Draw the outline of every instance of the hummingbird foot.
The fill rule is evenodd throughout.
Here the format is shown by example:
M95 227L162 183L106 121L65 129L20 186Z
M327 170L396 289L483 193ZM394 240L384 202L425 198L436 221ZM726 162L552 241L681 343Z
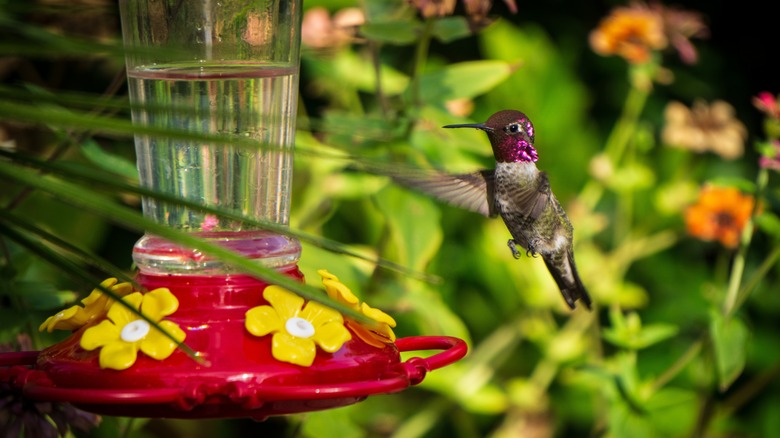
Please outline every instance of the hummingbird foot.
M521 257L521 253L518 249L516 243L513 239L509 239L507 243L507 244L509 248L512 252L513 256L515 259L519 259Z

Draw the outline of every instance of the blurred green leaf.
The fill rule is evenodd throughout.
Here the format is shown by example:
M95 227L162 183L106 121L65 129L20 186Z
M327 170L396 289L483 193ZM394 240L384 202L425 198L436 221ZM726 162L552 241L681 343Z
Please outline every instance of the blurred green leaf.
M610 406L610 436L619 437L646 437L650 438L686 436L691 430L695 423L698 403L695 393L688 391L670 388L661 390L649 397L649 399L642 403L643 412L638 412L625 403L615 403Z
M332 410L308 413L303 421L301 432L303 437L320 438L361 438L365 436L362 429L355 421L350 418L349 410L341 409Z
M310 57L304 58L303 64L317 79L316 85L323 87L329 87L333 93L340 92L354 88L362 91L373 92L377 89L376 84L377 76L372 62L369 58L360 56L350 51L341 51L328 58L318 58ZM407 86L409 82L408 76L389 65L382 63L379 74L383 93L387 95L396 95L401 93Z
M764 157L771 159L775 159L778 151L777 147L774 142L770 141L758 141L755 145L755 149ZM775 121L774 124L778 124Z
M654 197L654 205L660 213L667 215L678 215L688 206L694 203L699 192L699 187L695 182L688 180L683 180L664 184L656 187Z
M696 393L692 391L675 388L664 388L653 394L645 405L648 411L652 425L656 429L659 436L687 436L694 427L700 405Z
M655 179L654 173L650 167L639 163L631 163L616 170L607 181L608 187L618 193L622 194L648 188L654 185Z
M440 222L440 211L432 200L419 195L413 194L393 186L388 186L375 196L377 206L386 218L389 231L389 237L397 253L399 263L413 269L424 270L438 249L443 238Z
M106 151L102 148L92 139L88 139L80 145L80 149L83 155L93 164L103 169L112 173L118 174L130 180L137 180L138 174L135 163L122 156L111 153Z
M626 318L615 306L610 312L610 319L613 326L603 329L603 335L604 339L619 347L634 350L643 349L667 339L675 335L678 330L677 326L671 324L655 323L657 324L642 325L637 313L631 311Z
M458 39L466 37L472 33L467 20L462 16L450 16L437 19L434 24L432 33L434 37L444 43L449 43Z
M50 283L20 280L13 283L10 287L9 291L25 302L33 310L48 310L57 309L73 302L77 299L79 295L72 291L64 291L58 290Z
M336 199L357 199L366 197L375 193L388 184L387 178L382 177L352 172L331 173L323 182L322 190L324 195L332 197Z
M420 284L408 290L407 295L411 302L409 305L414 309L415 317L414 321L418 327L419 333L434 334L445 334L463 339L468 342L470 338L468 329L461 318L453 310L442 298L438 291L428 285Z
M419 37L421 31L422 23L417 21L405 20L382 22L371 22L361 26L360 31L363 36L374 41L398 45L407 45L415 43Z
M326 112L323 118L320 129L328 134L328 139L330 143L339 145L348 151L354 149L365 154L364 142L372 141L379 141L378 147L387 148L387 142L403 135L408 126L405 120L391 120L385 117L353 113L335 110Z
M743 178L737 177L722 176L713 178L708 181L710 184L723 187L731 187L736 188L743 192L748 193L755 193L756 189L756 185L754 181L751 181Z
M780 219L777 215L770 211L765 211L756 217L756 223L759 228L763 231L775 238L780 238Z
M395 20L404 19L411 20L415 18L416 12L409 2L405 0L373 0L360 3L366 13L366 22L385 22ZM334 0L324 0L329 4Z
M494 60L482 60L450 64L442 69L420 75L420 98L422 102L434 105L441 105L447 101L462 98L473 98L488 91L508 78L512 70L512 66L506 62Z
M721 391L727 390L743 371L746 359L746 347L750 333L743 321L736 316L726 318L714 308L711 312L710 333L716 360L716 365L718 376L719 387Z

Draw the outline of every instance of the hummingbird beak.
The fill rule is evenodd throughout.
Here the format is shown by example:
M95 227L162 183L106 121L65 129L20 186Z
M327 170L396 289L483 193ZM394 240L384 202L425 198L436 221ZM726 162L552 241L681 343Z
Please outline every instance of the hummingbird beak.
M479 123L481 124L460 124L446 125L442 127L445 128L472 128L482 130L488 132L494 131L493 130L493 128L487 126L483 123Z

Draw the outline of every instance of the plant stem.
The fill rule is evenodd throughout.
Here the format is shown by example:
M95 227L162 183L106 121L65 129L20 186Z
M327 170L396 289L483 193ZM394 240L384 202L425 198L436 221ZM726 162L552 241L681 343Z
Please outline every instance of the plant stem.
M774 265L780 257L780 246L776 246L759 267L753 275L739 291L737 295L736 304L735 308L739 308L741 306L752 291L764 277L767 273Z
M416 47L414 63L411 78L411 103L415 114L422 105L420 98L420 76L426 64L431 38L434 22L432 19L427 19L424 26Z
M616 124L612 130L607 140L604 151L613 167L617 167L636 128L637 123L649 95L650 90L633 85L630 89L625 101L622 113ZM604 187L602 183L596 180L590 179L580 194L579 198L588 211L592 211L602 196L604 191Z
M653 390L654 392L662 388L678 374L683 370L688 363L698 355L703 345L703 340L699 339L688 347L688 348L676 361L657 378L653 384Z
M387 116L389 111L389 107L386 96L384 94L382 83L380 51L380 46L378 42L369 40L368 45L372 60L376 84L375 85L375 95L379 101L381 114L385 119Z
M754 222L760 207L760 200L768 182L768 172L766 168L761 168L757 176L755 199L753 210L750 219L746 224L742 231L739 248L733 263L727 291L722 310L724 317L729 318L737 308L737 304L741 282L744 271L746 255L751 241L754 228Z

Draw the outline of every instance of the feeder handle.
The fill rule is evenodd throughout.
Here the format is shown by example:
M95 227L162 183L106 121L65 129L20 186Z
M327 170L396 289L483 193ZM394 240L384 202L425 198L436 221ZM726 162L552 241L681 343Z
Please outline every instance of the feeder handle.
M323 399L337 397L363 397L374 394L398 392L412 385L419 384L424 378L427 372L446 366L464 357L467 352L467 344L459 338L449 337L420 336L414 337L399 338L394 342L399 352L407 352L425 350L445 350L427 358L411 357L402 363L392 372L378 380L345 382L341 383L318 385L272 386L262 386L256 390L258 395L273 400L308 399Z
M467 344L462 340L458 338L445 336L419 336L417 337L411 337L399 338L395 342L399 352L406 352L422 350L445 350L441 352L422 360L428 364L430 370L434 370L446 366L459 360L465 356L468 350Z

